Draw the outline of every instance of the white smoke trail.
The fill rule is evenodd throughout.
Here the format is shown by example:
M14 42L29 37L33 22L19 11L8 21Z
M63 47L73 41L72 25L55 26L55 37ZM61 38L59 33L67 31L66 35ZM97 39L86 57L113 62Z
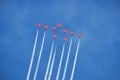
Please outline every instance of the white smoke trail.
M52 45L49 58L47 67L45 75L44 80L47 80L48 73L50 66L50 64L52 56L54 44L54 42L53 40Z
M38 71L39 66L41 58L43 47L45 39L46 33L46 32L45 30L44 34L41 47L38 59L36 68L34 76L34 80L36 80Z
M60 62L57 74L56 80L60 79L59 78L60 71L62 63L64 51L65 47L65 43L64 42L62 52L60 60Z
M74 73L76 64L78 54L80 43L80 38L79 38L77 46L76 53L73 65L72 71L71 75L70 80L73 80Z
M57 46L56 45L54 52L52 61L50 70L48 80L52 79L51 78L52 73L54 65L54 64L56 53Z
M26 79L27 80L29 80L31 72L33 62L35 53L36 46L38 37L39 29L37 29L36 36L33 49L32 54L32 55L29 67L28 73Z
M63 75L62 80L65 80L66 70L67 70L68 62L71 50L72 42L72 36L71 38L69 48L67 56L67 58L64 71Z

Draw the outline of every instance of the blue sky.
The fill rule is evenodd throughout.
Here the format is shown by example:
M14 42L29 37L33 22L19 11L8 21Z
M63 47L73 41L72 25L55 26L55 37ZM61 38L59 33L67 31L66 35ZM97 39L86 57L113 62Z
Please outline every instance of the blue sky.
M120 1L118 0L0 0L0 80L25 80L26 78L27 73L31 56L36 32L37 28L36 27L36 23L40 21L43 25L48 24L49 28L47 32L45 43L42 56L38 75L38 79L42 79L43 80L46 68L50 50L52 42L52 40L51 35L52 37L51 26L56 25L60 22L62 22L64 26L68 29L68 33L67 34L68 40L66 44L64 57L62 69L60 75L60 79L61 79L67 53L70 37L69 33L73 28L75 31L76 35L74 36L72 49L70 57L69 67L68 67L66 80L69 80L70 75L75 52L78 39L77 35L80 31L83 33L83 37L81 41L78 58L76 67L75 71L74 80L120 80L120 36L119 38L120 30ZM54 80L57 72L58 64L60 56L63 43L62 39L63 35L62 30L58 30L60 31L57 31L58 37L59 36L56 42L56 43L59 47L58 48L57 53L54 70L53 72L52 79ZM36 51L34 63L30 79L32 80L34 73L36 64L43 35L44 30L41 28L39 32L39 38Z

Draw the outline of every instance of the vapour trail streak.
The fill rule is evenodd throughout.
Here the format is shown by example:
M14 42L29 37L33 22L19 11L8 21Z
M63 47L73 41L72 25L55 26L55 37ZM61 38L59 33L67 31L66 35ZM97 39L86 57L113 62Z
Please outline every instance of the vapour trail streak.
M80 38L79 38L76 51L75 57L73 65L72 71L71 75L70 80L73 80L74 73L76 64L78 54L80 43Z
M67 58L64 71L63 75L62 80L65 80L66 73L68 64L70 54L71 50L72 42L72 36L71 38L69 48L67 56Z
M45 75L44 80L47 80L48 73L50 66L50 64L52 56L54 44L54 42L53 40L52 45L49 58L47 67Z
M38 59L36 68L34 76L34 80L36 80L38 71L39 66L41 58L43 47L45 39L46 33L46 31L44 31L44 34L42 42L40 51Z
M36 46L38 37L39 29L37 29L35 40L33 49L32 54L32 55L29 67L28 73L26 79L27 80L29 80L31 72L33 62L35 53Z
M65 47L65 43L64 41L62 52L60 60L60 62L57 74L56 80L60 79L59 78L60 71L62 63L63 57Z
M54 52L52 61L50 70L48 80L52 79L51 78L54 65L54 64L56 53L57 46L56 45Z

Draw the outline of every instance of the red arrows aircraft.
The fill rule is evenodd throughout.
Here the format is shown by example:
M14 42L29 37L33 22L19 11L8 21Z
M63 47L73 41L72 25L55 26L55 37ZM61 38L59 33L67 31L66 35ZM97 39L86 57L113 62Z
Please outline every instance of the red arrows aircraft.
M73 30L71 33L71 35L72 37L75 33Z
M63 30L64 35L65 33L66 35L67 30L65 27Z
M65 36L63 39L64 43L65 42L67 41L67 37Z
M59 28L62 28L62 24L61 21L58 25Z
M46 31L48 29L48 25L45 25L44 28Z
M80 38L82 37L82 33L81 31L78 35L79 39Z
M56 31L56 26L53 26L52 29L52 31Z
M57 36L55 32L53 35L53 39L56 39Z
M37 27L40 28L41 27L41 23L39 23L41 22L37 23Z

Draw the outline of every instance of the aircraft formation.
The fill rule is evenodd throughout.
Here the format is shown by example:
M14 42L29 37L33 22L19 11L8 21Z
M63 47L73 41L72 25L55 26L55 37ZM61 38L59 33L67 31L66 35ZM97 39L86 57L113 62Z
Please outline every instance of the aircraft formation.
M56 26L54 25L51 29L51 30L53 33L52 37L53 39L50 52L48 53L50 53L48 61L46 70L44 77L44 80L51 80L51 76L53 71L54 64L56 56L57 49L57 45L55 45L55 40L57 39L57 35L56 30L59 29L63 29L63 35L64 33L63 40L64 41L61 52L60 61L58 62L59 64L57 73L56 78L55 80L59 80L60 73L63 60L64 53L66 44L66 42L68 39L66 35L67 31L68 32L67 28L63 27L63 24L61 22ZM39 52L37 64L36 66L33 80L37 80L37 78L39 67L41 60L41 56L43 52L43 48L45 40L46 34L47 28L48 30L48 26L47 24L43 26L42 26L40 22L39 21L36 25L37 29L35 40L33 49L31 58L27 74L26 80L30 80L31 71L33 64L35 52L37 42L38 38L39 28L43 28L44 30L43 38L41 44L40 52ZM75 34L74 30L73 29L70 33L71 37L68 50L67 54L66 63L65 61L65 66L62 78L62 80L65 80L66 76L67 67L68 67L69 58L71 53L71 49L73 41L73 37ZM75 55L74 61L71 74L70 79L71 80L73 80L75 69L77 61L77 57L79 52L80 42L81 37L82 39L82 33L81 31L78 35L79 40L78 41L76 50Z

